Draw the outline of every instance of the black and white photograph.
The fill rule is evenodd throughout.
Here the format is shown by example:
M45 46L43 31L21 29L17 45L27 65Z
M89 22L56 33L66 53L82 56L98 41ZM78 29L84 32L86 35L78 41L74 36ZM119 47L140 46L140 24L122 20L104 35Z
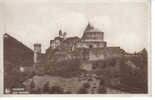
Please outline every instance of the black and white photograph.
M18 95L20 94L25 95L38 94L49 95L60 94L66 95L78 94L76 95L85 94L89 94L94 95L99 94L103 95L108 94L117 94L122 95L131 94L146 95L150 94L151 87L150 68L151 70L150 57L150 50L151 46L150 38L151 34L150 29L150 0L6 0L0 3L0 19L2 19L0 26L2 30L2 45L3 57L1 71L0 85L2 85L2 93L5 95Z

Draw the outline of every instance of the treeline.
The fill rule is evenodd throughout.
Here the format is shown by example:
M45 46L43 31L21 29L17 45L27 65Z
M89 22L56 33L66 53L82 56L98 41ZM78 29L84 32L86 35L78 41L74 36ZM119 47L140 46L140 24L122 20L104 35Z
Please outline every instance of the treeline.
M132 55L124 56L121 61L121 84L120 88L123 90L128 91L132 93L147 93L148 91L148 69L147 64L148 66L147 59L148 61L147 57L147 53L146 49L143 49L142 51Z
M84 73L85 71L80 68L81 62L80 60L65 60L67 61L55 62L46 61L44 62L40 62L40 63L36 65L36 68L35 73L38 75L42 75L46 74L54 76L58 76L70 78L71 77L77 77L77 76L81 74L79 73Z

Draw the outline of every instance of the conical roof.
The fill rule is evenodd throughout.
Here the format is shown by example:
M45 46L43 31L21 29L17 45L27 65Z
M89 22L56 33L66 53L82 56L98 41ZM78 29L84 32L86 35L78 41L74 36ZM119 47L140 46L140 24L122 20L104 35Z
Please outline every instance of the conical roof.
M84 32L84 33L91 32L101 32L103 31L99 31L101 30L94 28L89 22L88 24Z

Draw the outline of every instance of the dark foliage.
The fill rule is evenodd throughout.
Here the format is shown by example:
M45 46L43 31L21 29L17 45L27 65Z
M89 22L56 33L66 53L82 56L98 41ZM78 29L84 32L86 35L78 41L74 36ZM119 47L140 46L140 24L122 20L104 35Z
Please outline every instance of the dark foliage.
M63 88L62 88L58 86L53 86L50 90L50 94L64 94L64 92Z
M42 75L47 74L54 76L68 77L72 77L79 76L80 73L84 72L84 71L80 69L80 61L76 60L71 60L67 61L55 62L46 62L44 63L44 67L40 67L40 69L38 68L37 70L38 74Z
M82 87L79 89L78 94L87 94L89 92L87 91L90 86L88 83L84 83Z
M134 93L147 93L147 80L148 80L147 76L148 78L147 73L148 75L147 70L147 54L145 50L142 51L134 55L125 57L122 59L121 68L121 82L122 86L120 86L120 88L129 92ZM132 68L131 66L126 64L126 63L128 60L132 61L136 66L136 68Z
M45 94L50 92L49 82L48 82L44 85L43 89L43 93L45 93Z

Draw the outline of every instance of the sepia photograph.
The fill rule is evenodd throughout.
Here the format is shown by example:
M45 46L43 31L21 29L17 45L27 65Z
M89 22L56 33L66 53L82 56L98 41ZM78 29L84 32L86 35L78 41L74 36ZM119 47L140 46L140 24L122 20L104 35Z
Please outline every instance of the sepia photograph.
M2 88L0 90L4 95L35 94L53 95L54 94L65 94L69 95L76 94L89 94L93 95L100 94L116 94L123 95L128 94L132 95L136 94L140 95L141 94L147 95L151 93L151 80L150 71L151 67L150 60L150 52L151 46L150 38L151 34L150 29L150 8L151 0L6 0L1 2L0 3L0 16L2 24L0 26L2 29L2 41L3 49L2 47L3 54L2 67L0 68L1 72L0 84Z

